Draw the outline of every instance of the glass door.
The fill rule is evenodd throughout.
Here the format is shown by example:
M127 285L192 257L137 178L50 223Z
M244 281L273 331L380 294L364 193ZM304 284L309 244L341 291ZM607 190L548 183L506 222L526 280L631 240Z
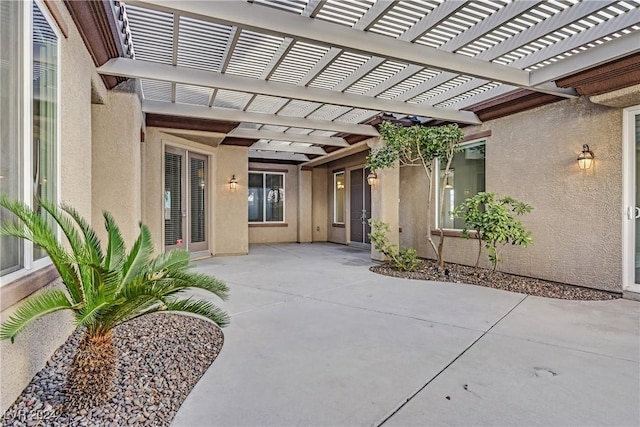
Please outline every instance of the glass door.
M624 134L625 132L623 155L624 203L623 236L624 252L623 257L623 287L625 291L636 292L640 293L640 106L628 108L624 112Z
M371 218L371 189L367 182L367 176L370 170L362 168L363 169L355 169L350 172L350 244L370 244L369 234L371 230L368 220Z
M188 211L189 221L189 241L188 243L190 251L203 251L208 249L206 235L208 231L207 222L207 157L201 155L189 153L189 207Z
M164 172L164 242L166 251L173 249L186 249L186 202L186 192L184 176L186 172L186 167L185 150L181 150L173 147L165 147Z
M177 248L187 250L192 252L208 250L207 234L208 230L208 199L207 195L208 179L208 164L207 157L174 147L166 147L164 162L164 237L165 251Z

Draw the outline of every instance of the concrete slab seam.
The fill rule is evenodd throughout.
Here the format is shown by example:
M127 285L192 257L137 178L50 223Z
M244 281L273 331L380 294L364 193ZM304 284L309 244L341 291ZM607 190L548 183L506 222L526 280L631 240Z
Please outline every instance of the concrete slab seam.
M507 334L493 332L491 335L494 335L517 340L525 341L548 346L556 348L569 350L613 359L627 362L638 363L640 362L639 360L628 359L626 358L609 355L577 348L573 347L563 346L562 345L545 342Z
M480 340L489 333L492 329L512 312L521 304L525 301L528 295L524 295L523 299L516 304L506 313L491 326L488 330L484 332L451 361L430 379L421 387L407 398L396 408L379 422L373 425L376 427L381 427L392 417L416 396L444 372L470 349Z
M427 319L424 319L412 316L404 315L396 313L382 311L378 310L374 310L369 308L361 307L341 303L333 301L324 300L319 298L307 297L303 297L306 299L330 304L369 312L403 318L445 326L461 329L477 332L487 333L482 329L478 329L445 323ZM502 320L503 316L498 321ZM491 326L492 328L495 324Z

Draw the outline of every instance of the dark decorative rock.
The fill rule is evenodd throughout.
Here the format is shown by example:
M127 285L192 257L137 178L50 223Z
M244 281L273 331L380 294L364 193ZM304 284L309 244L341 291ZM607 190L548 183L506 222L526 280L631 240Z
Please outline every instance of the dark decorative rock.
M98 407L64 407L67 403L64 391L65 379L84 331L76 331L54 354L43 369L35 375L31 382L10 408L3 414L2 425L15 427L32 425L61 426L168 426L185 398L218 355L223 345L223 332L213 323L195 317L171 314L152 314L134 320L115 328L113 335L117 364L114 396L106 403Z
M436 261L431 260L422 260L422 266L415 272L404 272L396 270L389 264L372 266L370 270L379 274L395 277L411 279L459 283L477 285L537 296L560 299L575 300L608 300L620 298L619 294L599 290L543 280L500 272L495 272L485 269L450 263L446 263L446 267L443 273L438 270Z

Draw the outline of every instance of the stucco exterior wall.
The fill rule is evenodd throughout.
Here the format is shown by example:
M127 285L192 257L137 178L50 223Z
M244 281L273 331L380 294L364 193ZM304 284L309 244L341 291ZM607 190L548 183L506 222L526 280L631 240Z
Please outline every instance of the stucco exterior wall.
M298 175L299 179L298 192L298 243L310 243L312 239L312 170L307 170L299 169Z
M91 102L91 90L92 84L101 90L105 90L104 85L97 74L92 60L66 8L62 2L56 2L57 7L69 29L68 38L62 37L60 41L61 49L61 83L59 111L61 123L60 134L60 200L74 207L81 214L90 220L92 216L92 116L90 108Z
M139 223L141 219L141 155L140 138L142 122L141 101L136 93L115 90L108 93L104 104L91 105L92 119L92 221L100 238L106 243L106 232L102 225L103 221L102 212L106 210L112 214L120 228L125 242L128 247L133 244L139 233ZM133 89L133 82L125 82Z
M76 208L80 214L89 219L92 217L92 144L91 137L92 121L90 108L92 80L94 85L103 85L96 72L91 58L64 4L55 2L69 30L68 37L60 37L60 76L61 80L59 113L60 121L59 159L60 171L60 200ZM60 312L35 320L17 339L13 345L8 341L0 341L0 373L1 381L0 404L0 413L4 413L36 374L45 364L51 355L67 338L73 330L73 323L69 313ZM15 312L19 303L1 311L0 316L2 322ZM53 283L48 287L59 286L59 283Z
M214 184L216 193L215 206L215 216L214 255L248 254L249 236L247 221L248 210L247 191L248 147L223 146L218 147L218 153L215 172L216 180ZM237 189L232 192L229 187L229 180L234 174L238 180Z
M328 209L328 190L329 182L328 178L329 172L325 166L321 166L313 168L312 175L312 238L313 242L326 242L328 237L328 229L327 225L329 220Z
M583 98L563 101L465 129L467 135L491 129L486 146L486 189L501 195L510 195L533 206L535 211L521 218L524 225L532 231L533 245L527 248L507 246L503 253L504 262L499 268L507 272L578 285L621 292L621 239L622 203L621 198L622 110L594 104ZM424 185L425 179L421 171L404 168L401 173L401 244L418 248L420 256L434 257L426 244L424 222L425 202ZM471 264L475 262L476 243L462 238L447 238L445 245L445 257L447 261ZM587 171L580 171L576 160L585 142L595 153L595 165Z
M297 242L298 234L298 187L299 183L298 174L298 166L277 164L249 163L249 171L267 171L271 170L279 172L286 171L285 176L285 227L278 224L253 224L249 226L249 244L260 243ZM247 211L246 210L244 216L245 222L247 219Z

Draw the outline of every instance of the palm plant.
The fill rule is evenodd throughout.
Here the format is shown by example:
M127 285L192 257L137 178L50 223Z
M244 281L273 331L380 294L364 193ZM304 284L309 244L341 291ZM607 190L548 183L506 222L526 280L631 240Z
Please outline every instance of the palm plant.
M141 223L140 233L128 253L121 233L113 217L107 212L103 212L108 237L107 247L103 248L95 232L84 218L74 208L64 205L59 207L43 200L39 202L41 214L20 202L9 200L5 195L0 195L0 206L14 214L16 220L4 222L0 227L0 235L11 236L29 240L46 251L60 275L66 291L55 289L46 290L25 300L13 316L0 326L0 338L13 340L31 321L41 316L61 310L72 310L77 328L84 328L84 334L67 376L66 384L68 403L75 405L95 405L108 400L111 396L116 361L111 332L114 327L141 316L156 312L183 312L201 316L223 327L229 323L228 315L207 300L191 298L182 292L190 288L204 289L226 301L228 288L222 281L210 276L190 271L189 252L174 250L153 257L154 250L149 229ZM69 245L65 245L57 238L56 223ZM47 221L46 213L54 222Z

